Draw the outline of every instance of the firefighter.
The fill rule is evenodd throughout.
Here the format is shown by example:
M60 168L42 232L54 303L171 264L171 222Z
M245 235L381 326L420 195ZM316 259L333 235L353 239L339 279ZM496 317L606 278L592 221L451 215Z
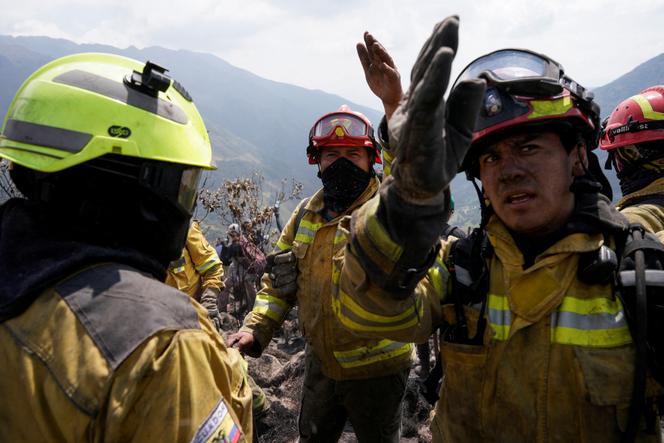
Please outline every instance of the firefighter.
M615 248L628 231L628 221L611 206L596 157L591 152L599 132L599 110L588 91L567 76L561 65L540 53L513 49L496 51L476 59L463 70L445 103L443 97L457 45L458 18L452 17L438 24L420 53L412 71L411 86L388 121L386 146L394 157L392 176L384 181L378 197L355 211L351 228L350 248L333 261L341 278L332 303L340 323L360 336L419 342L425 340L435 328L441 328L441 349L444 377L432 424L433 441L660 441L659 424L652 400L662 389L643 368L642 342L634 343L627 320L630 314L618 295L629 295L627 284L616 287ZM476 185L482 206L481 225L467 239L439 240L439 214L445 210L444 191L459 167ZM663 250L656 241L645 248Z
M31 75L18 91L6 114L0 140L0 156L12 162L11 178L25 198L10 199L0 209L0 272L3 284L0 290L0 389L5 399L0 406L0 441L10 441L239 441L252 439L251 394L239 352L227 348L200 305L186 295L162 283L169 263L180 256L187 235L202 169L211 169L211 147L205 126L188 93L159 66L109 54L77 54L51 61Z
M189 228L185 245L182 250L180 258L171 262L168 267L167 279L165 283L180 290L196 300L207 310L210 320L214 323L217 330L221 332L221 321L218 306L218 299L224 287L223 279L224 273L222 264L216 251L208 242L203 234L197 221L192 221Z
M608 151L609 156L607 164L616 170L623 196L617 204L618 209L632 222L641 224L652 232L664 231L664 85L650 87L623 101L616 107L606 121L600 139L600 148Z
M285 265L288 281L280 281L281 270L265 276L252 311L246 318L240 331L229 339L229 344L237 344L240 350L254 356L260 355L293 307L297 305L300 326L307 341L305 356L305 371L299 420L300 442L338 441L346 421L350 421L359 442L400 441L401 406L411 361L412 344L387 340L359 339L337 327L331 303L332 292L338 277L333 271L332 258L346 247L345 230L351 214L375 195L379 184L372 165L380 161L379 148L373 134L373 127L366 117L344 105L336 111L324 115L316 121L310 131L307 152L309 163L317 166L323 186L317 193L301 202L295 210L277 242L278 253L272 258L279 268Z

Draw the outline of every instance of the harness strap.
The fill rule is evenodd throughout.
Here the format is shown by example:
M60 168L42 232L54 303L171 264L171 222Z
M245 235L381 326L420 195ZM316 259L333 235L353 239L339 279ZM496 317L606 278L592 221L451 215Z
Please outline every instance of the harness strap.
M295 231L297 231L304 216L306 211L306 207L310 198L311 197L307 197L302 200L297 214L295 220Z
M640 224L630 224L624 239L619 277L617 280L624 306L633 305L633 315L627 312L636 350L634 380L634 386L626 431L621 438L623 442L634 442L638 432L641 419L645 414L648 429L654 429L653 414L649 414L646 405L652 406L653 402L646 398L646 377L649 366L656 379L661 378L661 369L656 353L664 351L656 346L651 341L653 334L652 329L656 335L657 321L654 295L661 294L661 290L648 292L648 288L664 287L664 271L656 269L647 269L653 258L661 260L664 255L664 248L659 241L649 236ZM628 263L627 258L633 259L633 268L624 269ZM627 294L632 300L625 300ZM647 295L651 295L650 304Z

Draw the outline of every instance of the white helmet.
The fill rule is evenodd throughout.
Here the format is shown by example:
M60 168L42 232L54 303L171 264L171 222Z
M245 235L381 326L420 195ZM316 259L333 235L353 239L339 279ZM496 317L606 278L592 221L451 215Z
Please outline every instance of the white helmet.
M234 233L236 234L240 234L240 227L237 223L233 223L229 225L227 232L228 235L230 235Z

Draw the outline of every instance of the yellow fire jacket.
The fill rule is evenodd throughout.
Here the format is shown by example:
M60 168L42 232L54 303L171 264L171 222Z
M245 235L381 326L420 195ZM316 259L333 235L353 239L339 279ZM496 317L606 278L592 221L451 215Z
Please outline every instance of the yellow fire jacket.
M181 293L127 266L109 263L91 267L69 277L43 292L23 313L0 324L0 389L3 399L0 403L0 442L143 442L154 441L167 442L252 441L251 394L239 352L228 348L207 318L207 312Z
M270 280L266 275L262 280L263 286L257 296L253 310L246 316L242 330L254 334L262 349L268 345L275 330L279 328L291 308L297 304L300 326L304 335L322 364L322 369L326 376L337 380L370 378L394 373L411 366L412 343L379 339L361 339L340 327L332 311L332 298L335 287L332 262L342 260L346 246L350 216L344 214L326 223L320 214L324 204L322 189L308 201L304 215L297 228L296 223L298 207L294 212L284 229L277 244L277 250L292 249L298 260L298 293L291 297L282 297L272 288ZM372 181L365 191L349 209L346 214L350 213L376 193L379 183L377 179Z
M587 285L577 278L578 254L597 249L604 241L602 234L575 233L563 238L539 255L531 267L523 269L524 258L504 225L494 215L487 226L489 240L495 251L489 262L489 290L485 316L488 326L480 345L456 344L442 339L441 346L444 378L432 425L433 442L545 442L549 441L618 442L627 423L634 373L634 349L622 305L610 285ZM454 239L442 243L437 260L409 298L399 301L371 283L353 250L347 248L345 259L336 269L339 286L333 301L335 313L343 326L361 336L389 338L393 340L422 342L439 326L456 322L449 268L449 253ZM401 247L392 241L376 217L377 198L355 212L353 236L373 262L388 266L399 258ZM464 306L471 338L475 335L482 305ZM660 441L659 429L655 435L638 434L637 441ZM658 392L659 387L649 379L648 395Z
M212 288L220 291L224 289L223 278L223 266L215 250L208 242L202 232L198 223L193 221L190 226L185 246L179 259L170 263L165 284L174 287L194 298L198 299L202 291L207 288Z
M660 178L644 188L636 192L624 196L616 205L620 212L628 218L630 222L642 224L645 228L654 233L664 230L664 208L660 205L649 203L638 203L642 198L653 196L660 196L664 199L664 178Z

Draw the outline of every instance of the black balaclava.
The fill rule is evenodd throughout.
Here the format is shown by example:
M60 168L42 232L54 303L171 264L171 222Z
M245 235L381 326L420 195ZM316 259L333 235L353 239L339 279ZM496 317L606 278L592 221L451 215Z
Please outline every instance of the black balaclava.
M186 240L191 216L182 212L160 195L140 185L135 179L89 167L83 164L55 173L40 173L17 165L12 171L12 179L22 193L30 200L42 203L43 210L50 213L52 228L65 238L89 244L112 248L130 248L148 256L165 266L180 256Z
M368 185L372 176L372 169L368 172L363 170L346 158L343 157L336 160L323 171L319 174L323 184L323 196L326 209L339 213L343 212L361 195Z
M623 196L640 190L644 188L654 181L664 176L664 141L660 140L655 141L639 143L635 145L628 145L609 152L609 159L615 168Z

